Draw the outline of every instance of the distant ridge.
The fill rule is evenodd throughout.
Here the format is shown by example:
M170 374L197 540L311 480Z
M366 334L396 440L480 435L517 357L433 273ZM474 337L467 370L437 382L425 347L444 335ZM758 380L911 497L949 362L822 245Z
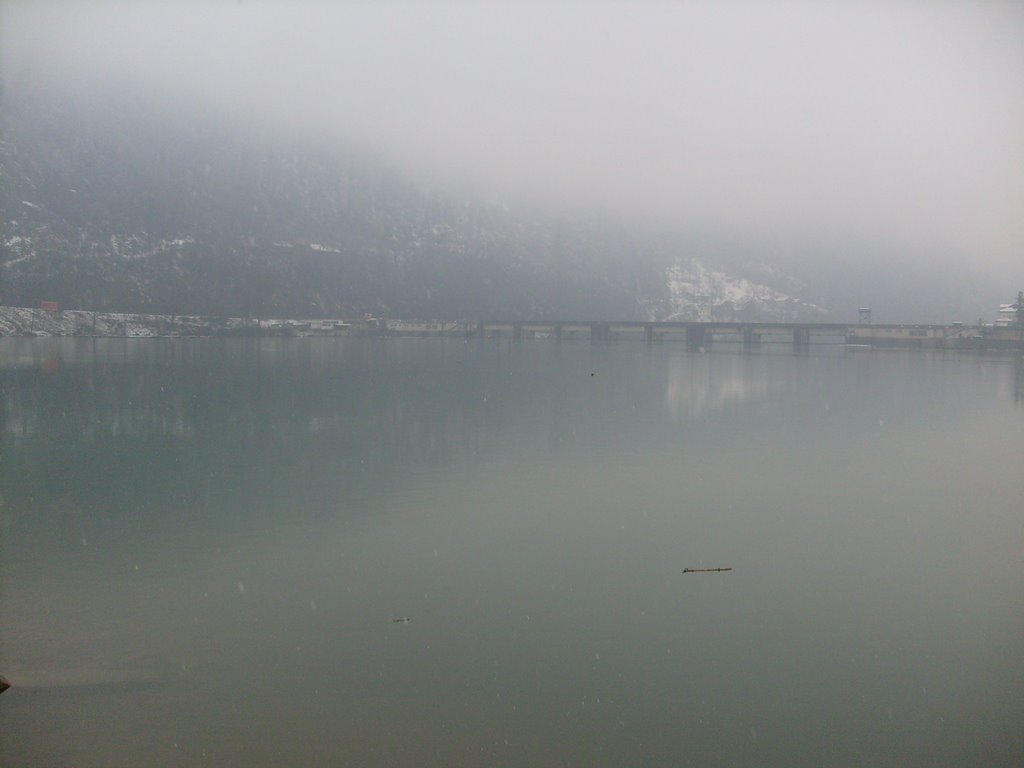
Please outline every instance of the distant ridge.
M519 216L500 207L421 190L377 161L316 149L199 114L186 114L150 103L144 95L68 93L16 84L5 91L0 152L0 211L4 224L0 255L0 304L30 306L49 299L68 309L226 316L329 317L360 316L540 319L558 317L761 319L822 318L825 310L789 292L718 270L718 286L729 284L726 294L682 295L679 284L706 278L710 271L666 248L602 222Z

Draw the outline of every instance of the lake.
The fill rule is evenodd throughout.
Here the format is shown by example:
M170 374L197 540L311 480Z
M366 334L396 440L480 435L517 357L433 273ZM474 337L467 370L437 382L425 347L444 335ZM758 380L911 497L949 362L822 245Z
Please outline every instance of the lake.
M671 343L350 338L275 340L0 339L2 411L0 670L16 686L0 696L0 763L6 766L903 766L1024 765L1024 361L1021 357L858 350L816 345L799 357L783 346L749 353L723 345L705 354ZM685 568L720 568L728 572L682 573Z

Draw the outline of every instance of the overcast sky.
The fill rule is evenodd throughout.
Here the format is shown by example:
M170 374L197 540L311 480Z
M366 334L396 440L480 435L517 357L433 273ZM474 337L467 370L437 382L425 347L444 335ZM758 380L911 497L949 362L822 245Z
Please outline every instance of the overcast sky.
M361 3L355 4L18 2L6 0L1 28L5 74L44 64L91 76L139 82L341 141L357 140L385 152L398 168L438 181L475 185L494 197L560 207L581 207L688 228L776 238L848 238L959 259L1015 282L1024 281L1024 2L638 3Z

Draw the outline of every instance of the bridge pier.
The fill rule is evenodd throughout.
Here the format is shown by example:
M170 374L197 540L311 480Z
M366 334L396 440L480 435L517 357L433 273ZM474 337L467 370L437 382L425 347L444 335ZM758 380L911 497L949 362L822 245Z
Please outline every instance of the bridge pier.
M687 349L691 351L697 351L702 349L706 349L709 345L705 340L711 338L706 334L706 330L702 325L696 324L691 324L686 326L686 339Z
M591 341L596 341L605 342L609 340L609 323L590 323L590 331Z
M654 325L651 323L646 323L645 326L645 340L649 343L653 342L654 338Z
M806 351L810 343L810 328L805 326L800 326L793 329L793 350L798 353Z
M761 343L761 335L755 332L754 328L752 326L748 326L743 329L743 347L745 351L749 351L755 348L759 348Z
M513 323L513 338L516 340L521 340L523 328L522 327L522 323Z
M554 336L557 341L561 341L562 337L562 325L554 325L553 330Z

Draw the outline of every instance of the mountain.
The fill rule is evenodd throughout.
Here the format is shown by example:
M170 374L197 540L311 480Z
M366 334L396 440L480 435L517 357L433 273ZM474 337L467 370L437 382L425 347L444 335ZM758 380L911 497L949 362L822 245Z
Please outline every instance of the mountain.
M416 186L373 155L334 151L220 117L210 110L186 109L138 92L93 89L65 90L49 85L9 83L4 94L0 154L0 211L4 224L0 262L0 304L35 307L43 300L58 301L63 308L224 316L360 316L539 319L566 318L665 319L784 319L823 317L825 310L802 298L790 278L730 273L706 264L677 245L667 245L594 217L561 218L510 211L505 207Z
M685 261L677 260L666 269L668 293L667 306L655 313L658 319L696 321L757 321L767 319L784 321L823 319L829 315L825 309L764 284L708 267L699 258ZM795 291L805 288L794 282Z

